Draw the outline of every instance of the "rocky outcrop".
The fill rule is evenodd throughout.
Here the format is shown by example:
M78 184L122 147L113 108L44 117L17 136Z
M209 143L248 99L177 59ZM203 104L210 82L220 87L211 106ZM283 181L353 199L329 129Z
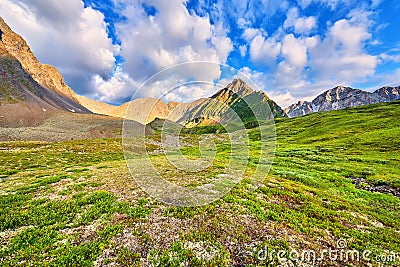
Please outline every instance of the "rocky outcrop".
M357 89L355 89L348 87L338 86L328 90L315 98L312 102L313 110L316 111L326 111L342 109L349 107L357 106L376 103L378 101L368 92Z
M398 100L400 99L400 87L383 87L379 89L375 91L374 91L372 95L376 98L381 98L386 102Z
M301 101L286 108L285 111L288 117L295 117L309 114L315 112L335 110L364 105L398 100L400 99L399 92L399 87L384 87L377 90L372 93L358 89L354 89L349 87L337 86L336 88L330 89L319 95L311 102Z
M41 64L32 52L30 48L22 37L11 30L11 29L0 16L0 23L1 41L4 45L4 49L21 63L23 69L37 82L44 87L77 101L74 91L67 85L66 85L62 76L55 67L45 64Z
M309 114L313 112L313 110L312 103L307 101L300 101L296 103L289 106L290 107L285 108L284 112L286 113L288 117L295 117Z

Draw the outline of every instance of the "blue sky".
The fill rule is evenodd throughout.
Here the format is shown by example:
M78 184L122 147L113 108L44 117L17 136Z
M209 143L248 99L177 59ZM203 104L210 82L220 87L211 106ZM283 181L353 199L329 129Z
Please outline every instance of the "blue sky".
M13 29L24 37L41 62L56 66L64 76L67 82L77 93L110 103L119 104L130 99L140 85L150 76L163 69L183 62L200 61L210 61L229 65L243 72L283 108L299 100L310 100L320 93L337 85L346 85L370 91L385 85L400 85L400 2L395 0L249 0L191 0L187 1L175 0L105 0L70 0L65 2L57 0L0 0L0 14ZM165 100L184 101L189 99L211 95L216 89L208 87L191 88L187 90L179 90L166 96ZM187 70L185 75L198 80L212 80L226 83L218 69ZM172 84L167 80L159 82L159 88L139 91L138 97L159 97Z

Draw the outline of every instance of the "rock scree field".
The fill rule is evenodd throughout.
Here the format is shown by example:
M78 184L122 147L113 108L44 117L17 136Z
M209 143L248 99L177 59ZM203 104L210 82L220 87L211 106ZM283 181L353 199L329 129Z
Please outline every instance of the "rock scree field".
M0 266L278 266L396 266L400 266L400 167L399 142L400 122L397 118L400 111L400 101L320 113L290 119L286 118L276 119L276 150L273 164L262 186L252 193L247 179L257 164L259 136L256 129L248 129L251 152L244 179L230 192L218 200L204 206L187 208L167 205L153 199L138 187L128 170L124 157L121 138L104 138L46 142L40 141L9 141L0 143ZM196 146L199 139L210 138L214 140L221 156L216 157L211 167L202 176L204 180L215 178L224 171L224 154L230 152L226 134L213 132L207 126L193 129L181 136L183 141L180 149L186 157L198 157ZM165 156L160 150L160 134L156 132L146 137L149 142L147 149L153 161L172 182L189 186L200 182L187 175L178 175L165 164ZM138 158L143 151L137 150Z

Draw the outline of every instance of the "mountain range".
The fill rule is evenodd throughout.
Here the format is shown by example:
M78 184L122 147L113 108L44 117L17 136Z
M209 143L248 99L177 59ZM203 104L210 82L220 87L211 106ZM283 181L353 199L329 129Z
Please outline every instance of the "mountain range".
M301 101L288 107L284 110L271 99L262 91L257 92L253 90L241 79L236 79L210 97L201 99L188 103L171 102L167 103L155 98L141 98L116 106L93 100L84 96L77 95L65 82L58 70L52 66L40 63L22 37L11 30L1 17L0 20L0 127L9 127L36 126L55 114L85 114L89 115L99 114L117 118L125 118L145 125L156 119L166 119L188 127L215 124L230 107L237 112L242 119L251 121L250 108L254 110L263 103L268 104L272 117L294 117L320 111L326 111L380 102L399 100L399 87L384 87L372 93L348 87L339 86L329 90L318 96L311 102Z
M336 88L330 89L319 95L315 99L310 102L306 101L300 101L297 103L291 105L285 109L285 113L290 117L295 117L305 115L316 112L335 110L375 103L395 101L400 99L400 87L383 87L371 93L369 92L358 89L354 89L349 87L337 86Z
M39 62L23 38L11 30L9 26L0 17L0 58L1 62L0 91L0 109L4 115L0 118L3 126L35 126L55 112L67 112L88 114L95 113L120 118L126 118L146 125L155 119L168 119L188 127L213 124L231 107L243 109L243 102L245 98L258 98L268 104L274 117L285 117L283 110L263 92L255 92L242 80L236 79L212 96L208 98L204 98L188 103L171 102L167 103L155 98L138 98L119 106L115 106L78 95L67 85L59 72L53 67ZM143 110L149 110L148 114Z

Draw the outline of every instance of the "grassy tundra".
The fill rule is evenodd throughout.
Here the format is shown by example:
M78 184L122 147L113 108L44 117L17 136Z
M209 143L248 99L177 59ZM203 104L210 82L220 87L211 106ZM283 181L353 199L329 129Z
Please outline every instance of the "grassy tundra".
M262 186L251 193L246 178L221 199L201 207L189 208L169 206L152 199L136 185L126 166L120 139L98 139L61 142L0 142L0 266L186 266L223 266L245 264L252 266L275 266L278 261L276 254L271 253L271 257L259 257L262 250L311 250L336 249L338 240L347 242L342 248L360 251L370 250L371 266L378 265L382 255L397 255L397 259L386 258L385 266L400 265L400 200L397 194L400 189L400 120L400 101L324 113L318 113L292 119L280 119L276 120L277 144L273 165ZM152 159L166 176L175 182L190 185L196 183L195 179L177 175L166 165L164 155L158 152L160 135L148 136L153 142L149 148ZM338 259L317 260L316 265L345 266L367 266L366 259ZM202 177L206 180L223 172L224 157L217 157L213 165ZM206 135L215 139L220 153L228 152L225 134ZM197 143L202 136L193 132L182 137L186 144ZM184 155L195 157L199 152L191 146L181 148ZM257 143L257 130L248 130L251 145ZM258 152L253 150L248 168L255 168L257 163L251 160Z

